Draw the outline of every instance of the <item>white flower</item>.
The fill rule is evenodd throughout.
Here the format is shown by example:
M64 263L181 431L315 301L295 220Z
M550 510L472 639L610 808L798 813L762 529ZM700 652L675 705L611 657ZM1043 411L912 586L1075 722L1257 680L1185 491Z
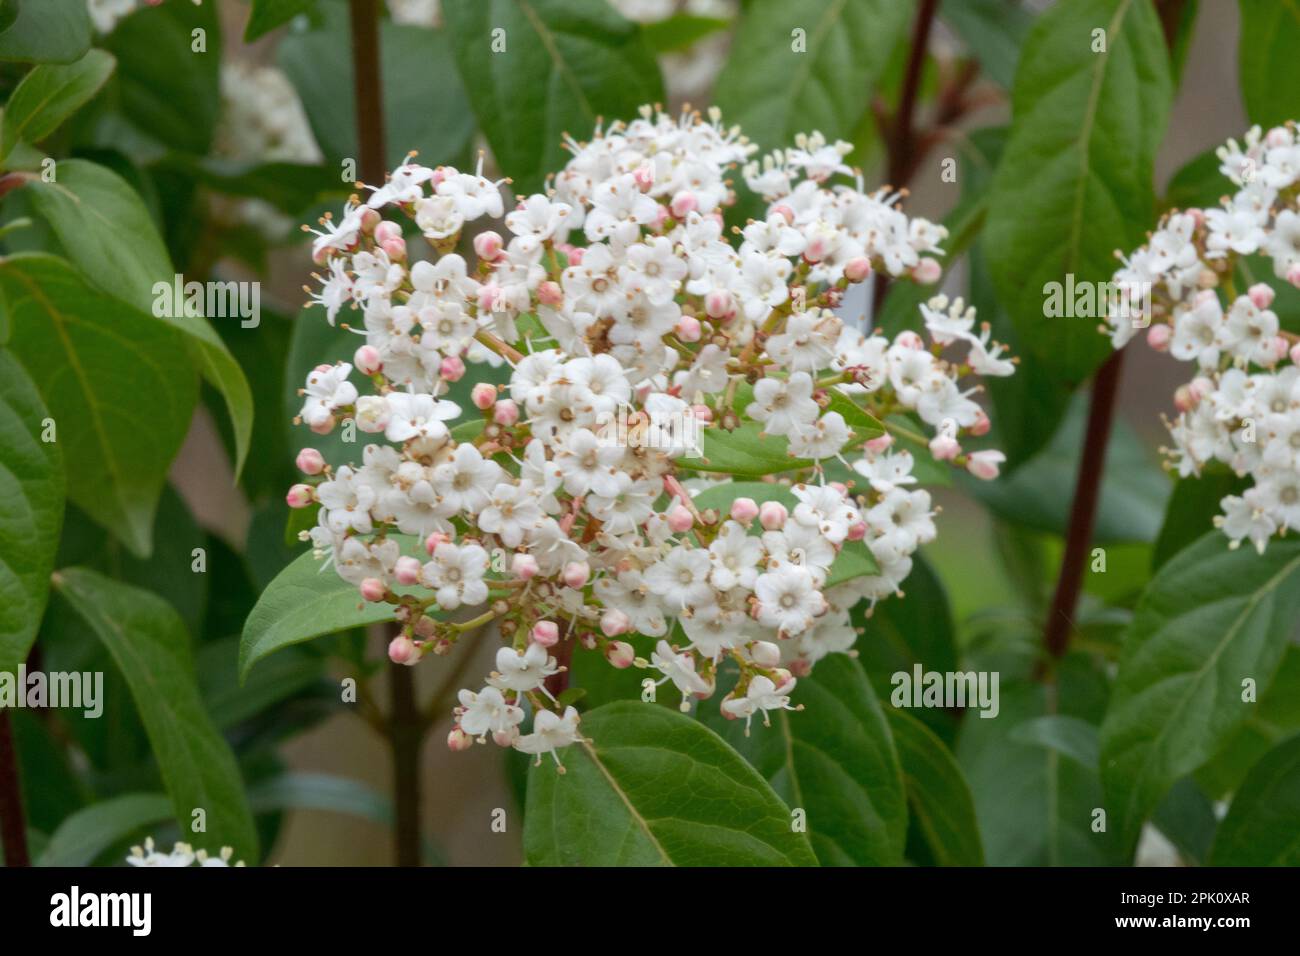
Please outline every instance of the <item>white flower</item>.
M458 416L461 410L455 403L426 394L398 392L392 392L387 397L389 419L384 435L392 442L403 442L418 438L440 441L448 436L448 430L444 422Z
M550 711L545 710L538 712L534 719L533 732L519 737L514 742L514 747L522 752L537 755L539 765L543 754L550 753L559 766L560 762L556 750L582 740L579 729L579 715L574 707L568 705L562 717Z
M477 516L478 527L483 531L497 535L508 548L518 547L526 534L540 524L543 516L532 486L525 480L516 485L504 482L498 483L492 490L488 504Z
M756 382L753 388L754 401L745 408L746 415L763 424L765 433L781 436L798 432L817 418L820 408L812 398L813 384L811 376L805 372L795 372L787 380L766 377Z
M826 604L808 569L795 565L783 564L757 577L754 588L758 603L758 621L765 626L775 628L782 637L796 635L808 628L816 617L825 612Z
M644 575L645 584L671 609L680 610L688 607L710 603L713 599L713 591L709 582L712 569L711 552L700 548L678 547L669 552L665 557L648 568Z
M483 579L488 569L489 559L486 550L475 544L459 546L449 542L442 542L437 545L429 561L422 568L422 580L433 590L439 607L445 610L454 610L463 604L473 606L481 604L487 600L488 588Z
M358 395L356 388L347 379L353 367L347 363L339 363L332 366L321 365L315 368L306 378L305 399L300 415L307 425L314 428L322 426L329 422L335 410L354 403Z
M683 696L683 710L688 706L686 698L693 695L707 696L712 693L713 685L697 673L692 655L688 653L677 653L666 640L660 640L651 656L650 664L664 675L657 685L671 681Z
M442 515L449 517L458 513L477 514L487 506L489 501L489 492L505 474L500 466L490 459L485 459L477 447L469 443L460 443L448 460L434 467L432 474L432 484L439 500L439 510Z
M773 710L794 710L798 709L790 704L789 692L793 690L797 681L792 677L778 689L771 679L760 674L751 679L744 697L726 699L721 706L724 712L734 718L745 717L746 735L748 735L753 714L762 711L765 726L770 726L769 712Z
M726 591L738 586L752 588L758 572L758 565L763 555L763 548L758 538L750 536L742 525L734 521L727 521L721 527L718 535L709 547L709 558L712 563L710 578L712 585L720 591Z
M507 702L498 688L489 686L475 693L463 688L457 695L462 709L459 721L460 728L469 736L482 738L489 734L510 734L524 720L524 711L518 706Z
M490 685L500 690L507 690L523 693L536 689L542 685L546 678L560 672L554 657L550 656L545 648L534 642L530 642L526 650L521 652L509 647L503 647L498 650L496 658L496 669L487 681Z
M640 571L630 569L619 573L616 578L601 578L593 584L595 594L605 607L616 608L628 616L635 632L651 636L661 636L667 632L667 622L658 601L653 596Z

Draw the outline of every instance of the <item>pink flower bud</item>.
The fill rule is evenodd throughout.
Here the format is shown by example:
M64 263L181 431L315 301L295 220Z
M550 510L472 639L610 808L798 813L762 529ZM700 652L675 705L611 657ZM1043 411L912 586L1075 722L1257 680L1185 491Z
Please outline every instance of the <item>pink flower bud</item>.
M684 342L692 343L700 340L702 332L701 322L693 316L682 316L675 328L677 336Z
M968 458L967 469L972 475L982 480L992 480L998 477L1000 464L1005 460L1005 456L1002 452L994 450L985 450L972 453Z
M1300 342L1291 347L1289 357L1292 363L1300 365Z
M516 553L512 559L511 568L513 575L522 580L528 580L535 576L539 570L538 563L533 555L526 553Z
M407 636L403 634L394 638L388 645L388 656L393 663L404 664L411 662L412 657L417 654L417 649L413 641Z
M384 583L377 578L370 577L362 580L359 589L363 600L372 603L376 603L382 601L386 593L386 587Z
M492 738L495 744L501 747L511 747L518 733L517 728L511 728L508 730L499 730L494 732Z
M759 507L753 498L741 497L733 500L730 510L730 517L743 524L748 525L759 513Z
M322 473L324 466L324 459L320 452L313 448L303 448L298 454L295 461L297 469L306 475L316 475Z
M1300 261L1291 265L1288 269L1286 275L1286 280L1295 287L1300 288Z
M314 433L320 435L327 435L331 433L336 424L336 418L332 415L322 422L310 426L310 430Z
M847 534L847 539L851 541L859 541L864 539L868 530L866 523L861 521L855 523L849 527Z
M608 644L605 650L606 660L617 669L625 669L633 664L635 657L635 650L629 643L622 641L615 641Z
M398 583L408 586L417 584L420 580L421 568L420 562L412 556L402 556L397 559L394 568L394 576Z
M764 667L774 667L780 663L781 653L778 644L766 641L756 641L750 647L751 659L758 665Z
M479 287L477 291L477 304L481 313L488 313L495 312L501 300L501 290L499 286L486 284Z
M363 232L367 234L373 234L378 226L383 222L382 216L377 210L369 207L363 207L361 211L361 227Z
M817 263L824 259L831 251L828 238L824 235L820 234L816 234L808 241L804 253L804 257L808 262Z
M841 497L847 497L848 491L847 485L842 482L836 481L828 482L828 486L832 488L839 493Z
M407 254L405 239L398 237L396 238L388 239L379 244L381 248L392 262L405 262Z
M440 375L443 380L450 382L455 382L459 380L464 376L466 369L464 362L458 355L450 355L443 358L440 364Z
M698 200L695 194L690 191L683 190L675 194L671 201L670 208L673 216L678 219L685 219L688 214L698 208Z
M299 483L292 486L286 494L286 502L290 508L297 509L303 508L308 506L314 501L314 493L312 487L308 485Z
M376 242L381 244L386 241L402 238L402 231L400 227L397 223L390 221L381 221L374 226L374 238Z
M895 344L908 349L920 350L924 348L924 342L918 333L911 330L906 330L898 335L895 340Z
M1177 388L1174 395L1174 403L1177 410L1181 412L1186 412L1192 410L1198 402L1190 387L1186 385L1182 385Z
M893 442L893 435L886 433L869 440L865 444L866 449L874 453L878 454L889 448Z
M976 420L968 429L970 434L977 437L985 435L990 431L991 425L990 421L986 413L981 409L976 414Z
M539 302L554 308L562 306L564 300L563 293L560 285L554 281L548 280L543 282L538 286L537 293Z
M848 281L855 283L863 281L870 276L872 269L870 261L867 257L856 257L849 260L845 265L844 274Z
M559 631L557 622L546 620L536 622L531 632L532 641L546 648L554 646L559 640Z
M690 530L694 523L694 518L690 511L680 504L676 504L668 511L666 516L669 527L673 532L682 533Z
M710 318L721 320L731 316L734 312L734 304L731 294L724 290L713 290L706 295L704 300L706 313Z
M505 399L495 403L493 411L493 419L495 423L507 427L513 426L519 421L520 415L517 404L513 400Z
M1259 309L1264 310L1269 308L1274 300L1275 296L1275 292L1270 286L1265 283L1256 283L1248 289L1247 294L1253 304Z
M591 570L589 565L585 562L569 562L563 569L563 579L568 588L579 589L585 586L590 576Z
M474 386L471 392L471 400L476 407L484 411L494 406L497 396L497 390L495 385L480 382Z
M1172 331L1169 325L1161 323L1150 326L1147 332L1147 343L1153 349L1159 352L1167 351L1172 337Z
M353 363L357 370L366 375L372 375L380 371L382 367L382 357L378 350L370 345L363 345L355 351Z
M468 735L457 726L449 732L447 740L449 749L454 752L462 752L468 750L473 746L474 742L473 738Z
M940 434L934 437L929 444L929 448L934 458L941 461L950 461L957 457L961 450L960 445L956 439L947 435Z
M501 236L494 231L489 230L479 234L474 238L473 245L476 254L481 261L492 262L499 257L503 248L503 241Z
M1199 401L1214 392L1216 387L1213 381L1203 376L1198 376L1192 380L1189 386L1195 399Z
M787 521L789 514L788 510L782 503L775 501L767 501L762 504L759 510L759 522L764 529L770 531L780 530Z
M795 221L795 215L793 209L789 206L785 204L777 204L770 209L769 216L776 215L783 217L788 225L793 225Z
M585 253L585 248L571 245L567 244L557 244L556 248L565 254L567 261L570 266L578 266L582 263Z
M942 267L938 261L930 257L922 257L912 271L913 278L919 283L929 285L938 282L942 274Z
M432 556L438 545L449 542L451 538L446 532L431 532L425 540L424 546L426 553Z
M702 404L696 404L691 406L691 410L694 417L698 420L707 423L713 421L713 411L709 406Z
M608 637L614 637L628 632L631 628L631 622L629 616L622 611L615 608L607 608L602 615L600 625L602 632Z
M633 179L638 188L643 192L648 191L654 184L655 177L653 168L649 164L645 164L638 167L633 173Z
M1280 361L1288 356L1289 342L1281 336L1275 336L1272 342L1272 349L1276 361Z

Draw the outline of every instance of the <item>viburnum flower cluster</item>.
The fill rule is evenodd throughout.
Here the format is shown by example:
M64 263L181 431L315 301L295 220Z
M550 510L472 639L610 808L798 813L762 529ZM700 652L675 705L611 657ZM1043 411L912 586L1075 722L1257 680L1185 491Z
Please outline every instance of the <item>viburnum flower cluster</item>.
M373 438L357 461L329 465L310 447L297 458L306 479L287 493L292 507L319 505L318 525L304 536L367 601L391 603L400 631L388 650L403 665L449 651L464 634L490 624L504 641L482 686L461 691L449 743L454 750L491 740L539 757L582 739L578 712L560 691L571 653L598 652L616 668L643 667L681 694L683 707L713 694L724 662L739 675L720 708L735 720L788 708L798 678L827 653L851 651L850 608L898 592L918 547L936 537L930 495L915 486L913 450L992 479L1002 454L962 449L962 441L990 429L970 376L1012 374L1014 367L965 303L936 296L920 311L928 334L866 335L834 312L847 288L882 271L892 278L937 282L944 228L900 212L897 192L865 193L844 160L848 147L813 134L766 158L714 112L674 117L647 106L633 122L611 124L584 143L566 141L573 159L539 192L507 208L500 183L473 172L406 162L317 233L313 257L323 269L313 301L364 338L351 363L319 366L307 378L300 420L322 435L347 422ZM753 455L757 446L782 457L760 493L730 496L710 455ZM764 217L728 231L721 214L734 203L733 170L765 201ZM459 405L445 396L473 365L499 367L509 364L508 384L477 383ZM435 255L415 260L411 247L422 239ZM630 641L647 638L644 658Z
M175 843L171 853L164 853L157 849L151 836L145 840L144 846L133 846L129 854L125 859L128 864L137 867L187 867L194 865L201 867L245 867L244 861L230 862L233 857L233 847L223 847L217 856L212 856L202 849L195 851L191 845L180 842Z
M1262 553L1270 539L1300 525L1300 337L1283 329L1272 307L1277 293L1261 272L1300 288L1300 144L1294 122L1265 132L1253 127L1240 144L1233 139L1217 150L1221 171L1237 190L1216 208L1176 210L1165 216L1147 244L1126 258L1114 281L1125 292L1112 304L1107 331L1118 349L1149 321L1146 340L1156 349L1197 365L1194 379L1176 391L1177 418L1169 425L1174 447L1166 450L1170 467L1183 477L1198 474L1208 462L1220 461L1253 483L1243 494L1224 496L1216 523L1237 547L1246 538ZM1135 293L1150 290L1150 314L1133 308Z

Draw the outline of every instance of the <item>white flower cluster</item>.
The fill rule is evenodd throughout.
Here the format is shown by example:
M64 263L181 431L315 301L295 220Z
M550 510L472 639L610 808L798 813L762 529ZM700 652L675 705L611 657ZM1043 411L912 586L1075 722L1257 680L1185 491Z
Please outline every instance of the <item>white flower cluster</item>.
M768 201L767 214L727 239L721 212L735 200L726 175L755 152L737 130L689 111L677 119L646 107L639 118L567 144L574 156L543 193L524 197L507 213L499 184L474 173L407 162L315 235L314 259L325 269L314 297L333 324L346 310L361 317L354 362L315 368L305 384L301 421L322 434L346 421L377 439L356 462L329 467L315 449L303 449L297 465L309 479L288 491L292 507L321 506L310 539L367 601L392 603L402 631L388 649L392 660L411 665L428 652L446 653L464 632L492 623L506 640L482 689L462 691L449 744L457 750L488 739L540 756L581 739L578 712L555 697L574 646L601 651L613 666L653 669L688 701L713 695L719 666L729 660L741 676L721 708L732 719L790 707L789 694L816 659L854 644L849 608L894 593L910 570L912 552L935 536L930 496L914 486L913 453L896 447L894 433L926 453L988 479L997 475L998 451L963 453L958 437L987 433L989 420L959 383L972 373L1009 375L1013 368L964 304L936 297L922 311L933 343L910 331L890 340L848 327L834 311L847 287L880 271L935 282L943 228L899 212L896 196L828 182L845 168L845 148L814 135L746 170ZM755 449L775 449L786 483L764 484L765 494L698 503L683 482L698 486L714 449ZM468 413L445 396L470 364L510 364L508 385L475 384ZM432 246L435 257L411 262L408 239ZM649 659L636 655L632 635L655 640ZM483 219L502 220L508 238L493 230L468 231ZM373 387L362 395L349 378L355 367ZM965 358L945 360L945 349L961 344ZM530 733L522 732L526 705L535 715ZM456 250L473 246L474 265Z
M1133 253L1115 275L1115 283L1128 292L1111 305L1108 331L1117 349L1150 321L1146 339L1156 349L1197 365L1196 378L1175 393L1178 416L1169 426L1174 445L1166 453L1180 476L1199 474L1203 466L1216 459L1254 482L1242 495L1225 496L1215 522L1236 546L1246 538L1262 553L1270 537L1300 526L1300 337L1283 329L1272 307L1276 289L1252 274L1252 265L1270 267L1274 278L1300 288L1300 141L1293 122L1265 133L1255 126L1240 144L1233 139L1217 151L1221 171L1237 190L1217 208L1174 211L1165 217L1146 245ZM1150 314L1135 315L1131 300L1138 289L1150 298Z
M139 867L188 867L192 865L203 867L245 867L244 861L230 862L233 855L233 848L224 846L216 857L209 855L206 850L195 851L189 844L177 842L170 853L164 853L156 849L152 837L145 839L144 846L132 846L130 854L125 859L129 865Z

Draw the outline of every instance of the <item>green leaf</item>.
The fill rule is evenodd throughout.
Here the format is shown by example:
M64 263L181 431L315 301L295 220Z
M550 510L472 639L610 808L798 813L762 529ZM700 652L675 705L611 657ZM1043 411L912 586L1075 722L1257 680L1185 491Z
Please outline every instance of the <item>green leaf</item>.
M887 715L901 766L911 819L916 822L936 863L943 866L983 866L984 858L971 792L959 765L942 741L922 722L902 711L890 709Z
M0 60L14 60L32 62L70 63L80 59L89 50L91 39L91 26L85 0L28 0L17 5L16 16L0 36Z
M66 468L68 498L122 540L133 553L144 558L151 550L153 517L168 469L186 434L197 396L195 376L183 357L183 341L177 333L117 301L94 292L65 261L43 254L20 254L0 260L0 290L12 329L11 345L43 396L55 425Z
M241 681L245 681L252 666L266 656L285 647L328 634L392 619L394 607L388 604L363 602L356 587L343 580L332 566L327 567L308 552L299 556L266 587L245 623L239 654L239 672ZM404 545L404 550L410 553L414 541L409 536L392 536Z
M234 755L204 709L199 697L188 636L174 609L150 592L115 582L91 570L72 568L58 572L54 581L57 592L106 645L125 677L147 731L181 831L190 835L193 810L202 809L207 817L201 843L214 852L225 846L233 847L237 858L253 864L258 856L258 840Z
M703 39L726 29L731 25L731 21L724 18L680 13L663 20L642 24L641 29L650 45L659 54L676 52L688 49Z
M959 2L943 4L940 8L940 15L953 29L978 61L982 70L996 83L1006 89L1012 89L1021 46L1034 21L1033 15L1016 0L959 0Z
M1267 129L1296 118L1295 92L1300 86L1300 63L1295 54L1300 42L1300 7L1295 0L1239 0L1241 23L1239 49L1240 88L1249 120Z
M1128 848L1135 845L1141 825L1173 783L1207 761L1257 705L1242 701L1245 678L1264 686L1276 671L1300 610L1300 541L1272 541L1262 557L1247 549L1230 550L1222 533L1212 530L1163 566L1144 593L1124 642L1112 700L1102 727L1102 771L1112 823Z
M317 0L252 0L251 9L243 38L244 43L251 43L273 30L287 23L298 15L314 8Z
M473 114L453 64L446 31L396 24L387 20L380 23L381 68L388 165L395 168L411 150L418 150L420 162L429 166L464 162L474 130ZM339 170L341 161L359 158L355 116L350 33L346 4L329 3L320 5L323 27L302 32L290 32L278 42L277 61L299 93L315 138L332 169ZM488 60L486 37L482 49Z
M1082 719L1065 715L1046 715L1020 723L1010 734L1010 739L1020 743L1036 744L1053 750L1086 768L1095 770L1099 763L1098 728Z
M777 501L791 510L799 503L789 485L775 482L751 481L731 481L724 482L702 491L693 497L693 501L699 510L716 509L724 521L729 514L732 503L738 498L746 497L750 498L760 505L768 501Z
M907 828L907 806L898 756L885 714L861 667L849 656L835 653L819 661L810 676L798 679L793 701L806 707L803 712L776 711L768 728L756 717L747 737L744 721L728 720L713 708L705 720L758 770L791 809L804 811L809 838L821 865L900 865Z
M1076 283L1107 282L1116 270L1115 248L1136 248L1154 219L1153 166L1173 91L1160 25L1149 0L1077 0L1054 6L1039 17L1024 46L1014 88L1012 132L994 179L985 234L986 248L997 251L989 263L1003 303L1022 335L1025 347L1059 379L1074 384L1088 377L1110 352L1109 341L1098 332L1099 317L1049 318L1046 314L1047 285L1073 275ZM1093 52L1094 30L1104 30L1106 52Z
M0 135L0 161L6 158L19 142L38 143L55 130L64 120L92 98L107 80L115 66L115 59L102 50L91 50L81 59L69 65L38 65L29 72L14 90L4 108L3 125Z
M64 468L59 444L41 440L48 413L32 380L9 351L0 350L0 499L7 505L0 513L0 631L0 672L13 671L27 657L45 608L64 511Z
M1211 854L1211 864L1218 866L1300 866L1300 735L1285 741L1266 754L1252 769L1233 798L1227 815L1219 826Z
M0 0L0 33L6 30L14 23L17 18L19 10L19 0Z
M873 86L881 79L895 45L905 34L912 17L912 4L886 0L754 0L746 4L726 63L716 85L715 101L722 109L725 123L739 123L744 133L765 149L791 146L796 133L820 130L830 141L851 139L870 102Z
M702 455L698 457L684 457L677 460L679 466L688 470L731 475L740 478L753 478L811 467L813 462L793 457L789 452L787 439L782 436L762 435L762 424L746 421L730 433L717 425L703 429Z
M1246 479L1238 477L1221 463L1212 462L1203 468L1200 475L1180 479L1175 483L1152 554L1152 567L1153 573L1180 551L1191 544L1213 527L1213 517L1221 513L1220 501L1226 496L1240 493L1247 485Z
M172 148L199 155L209 152L221 108L220 82L221 32L216 3L168 2L156 7L142 7L120 21L103 43L118 59L118 94L122 113L141 131ZM195 31L203 31L204 51L195 50Z
M148 827L170 819L173 815L171 802L166 795L142 793L117 796L81 809L64 820L53 834L37 862L38 866L69 867L83 867L91 865L98 857L113 846Z
M1189 161L1172 176L1166 188L1164 206L1170 209L1217 208L1221 199L1228 194L1233 187L1220 170L1221 162L1213 149L1209 149Z
M545 175L562 167L568 155L561 145L565 132L584 142L600 121L634 120L641 105L665 102L658 64L641 30L602 0L445 0L442 9L457 66L477 119L504 174L513 178L515 192L522 196L540 189ZM507 44L504 52L493 51L497 37Z
M140 310L146 316L152 315L183 332L205 379L222 393L236 438L235 472L237 476L248 453L253 417L252 393L243 372L209 321L186 308L174 316L157 304L170 301L176 275L166 250L140 197L124 180L106 168L84 160L74 159L60 161L56 181L48 183L33 178L29 188L34 208L49 224L72 263L104 290Z
M526 862L533 866L607 866L611 865L750 866L817 865L806 835L793 831L791 813L756 770L712 732L693 719L668 709L636 702L618 702L599 707L584 716L579 729L588 740L565 749L561 756L567 772L561 775L550 762L530 768L523 842Z
M1078 459L1086 426L1087 397L1076 395L1052 443L1014 472L991 482L972 480L963 482L970 492L1001 518L1011 523L1064 536L1077 477ZM1093 536L1098 543L1153 541L1159 532L1159 517L1171 492L1168 480L1137 436L1121 421L1112 432L1106 458L1101 496Z

